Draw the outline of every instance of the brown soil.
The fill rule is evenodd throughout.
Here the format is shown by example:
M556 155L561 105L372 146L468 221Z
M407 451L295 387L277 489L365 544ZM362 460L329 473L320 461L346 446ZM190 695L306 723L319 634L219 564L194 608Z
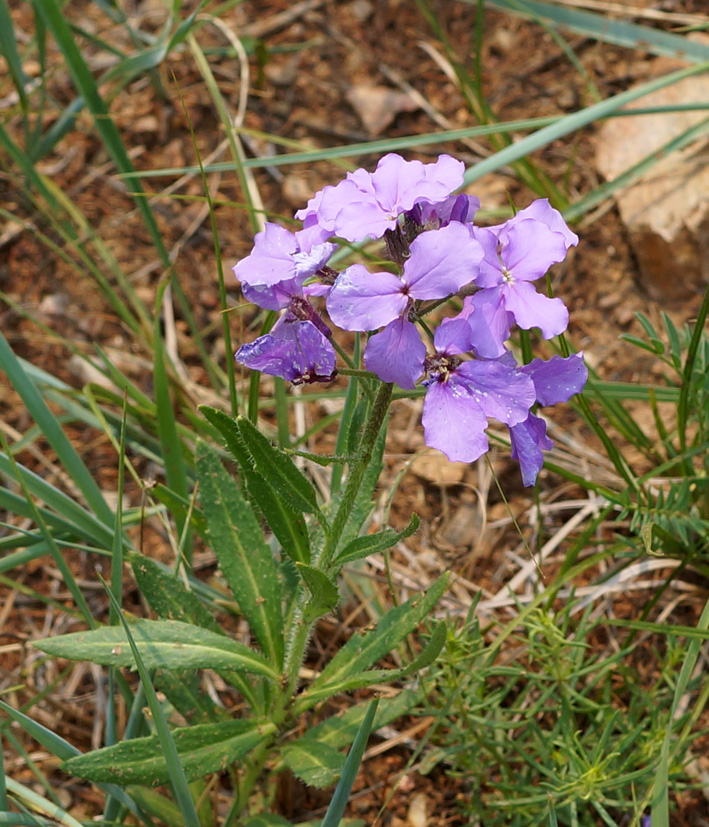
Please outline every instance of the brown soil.
M312 148L463 127L476 122L457 84L445 70L445 51L416 5L402 0L307 0L293 5L285 0L248 0L222 17L235 34L259 41L248 61L251 76L244 139L248 156L281 151L257 132ZM4 221L0 226L0 288L8 301L0 306L1 329L18 354L76 388L88 380L71 353L102 346L146 393L151 393L151 367L97 287L94 277L66 263L34 232ZM453 469L435 459L405 474L392 505L391 524L401 528L414 510L423 518L423 529L408 545L413 558L400 561L399 576L408 568L415 586L446 566L490 593L496 593L509 565L500 544L507 512L485 467ZM643 293L617 212L610 206L580 223L580 246L554 274L555 290L572 309L569 337L603 378L632 381L651 377L653 359L638 358L618 336L636 330L633 313L640 310L657 322L661 308ZM110 110L136 166L143 171L195 164L192 130L200 156L205 159L223 143L224 133L194 61L186 50L174 52L159 70L160 85L138 80L113 98ZM91 117L82 112L76 127L39 166L74 203L114 254L139 296L152 307L162 270L135 205L96 136ZM487 10L483 19L482 87L496 118L507 120L568 112L590 103L589 90L551 35L532 23ZM23 684L7 701L21 705L57 677L51 666L39 675L24 646L27 640L63 631L65 615L21 594L23 585L65 606L70 602L54 566L42 560L0 582L0 690ZM415 826L414 800L427 811L430 825L461 825L457 805L465 789L439 772L424 777L406 766L411 752L406 744L366 760L351 805L351 814L371 823ZM198 174L179 189L179 197L158 198L156 210L167 248L175 253L179 281L210 349L224 359L214 250L208 218L196 198L204 193ZM32 710L38 720L85 749L95 739L92 668L71 671L71 694L50 695ZM268 214L290 216L317 188L340 179L344 171L330 163L255 170L254 176ZM572 36L566 38L602 96L616 93L649 76L651 57ZM534 156L538 168L565 189L571 201L599 184L593 161L594 129L586 129ZM249 252L253 238L235 171L210 176L222 256L227 268ZM424 445L416 424L418 405L408 400L395 408L384 486L385 495L403 466ZM433 0L435 19L469 70L473 70L476 4ZM74 427L67 431L104 490L116 490L115 452L98 433ZM536 196L509 171L481 179L472 190L492 214L511 198L519 208ZM131 47L95 4L71 2L67 17L125 49ZM212 58L211 65L228 106L236 113L245 75L236 56ZM279 800L283 813L297 820L312 816L327 802L285 778ZM38 218L15 170L0 176L0 198L5 209L33 224ZM521 518L531 503L511 462L496 453L492 460L514 514ZM100 801L95 791L56 774L74 816L91 818ZM179 353L195 386L207 384L185 321L175 310ZM74 554L70 561L98 616L108 608L87 555ZM0 387L0 420L22 434L31 425L16 393L4 383ZM446 151L471 164L492 150L489 143L454 142L416 152L424 161ZM64 105L75 96L68 73L49 43L50 93ZM132 8L144 31L158 31L164 16L163 4L145 0ZM541 477L545 502L582 495L546 471ZM667 13L706 13L705 0L670 0L656 6ZM556 421L581 443L590 439L569 409L555 412ZM706 823L706 806L689 799L676 824ZM13 21L27 39L34 29L30 4L12 9ZM198 35L202 48L224 48L224 34L209 24ZM250 310L234 312L233 340L249 334ZM155 530L141 540L156 558L170 552ZM17 780L30 783L30 772L15 755L7 766ZM20 123L6 106L0 115L13 138L20 140ZM690 319L698 301L670 309L679 322ZM381 111L372 85L409 97L387 99ZM176 176L145 180L148 191L159 194ZM13 91L8 77L0 75L0 102ZM42 453L21 458L44 473ZM364 97L363 121L351 96L353 88ZM372 168L378 156L365 154L353 162ZM648 0L636 0L626 5L642 10L656 7ZM230 300L240 307L238 287L229 280ZM224 146L214 160L229 160ZM42 756L42 768L48 773L52 762ZM40 225L53 241L60 241L52 230Z

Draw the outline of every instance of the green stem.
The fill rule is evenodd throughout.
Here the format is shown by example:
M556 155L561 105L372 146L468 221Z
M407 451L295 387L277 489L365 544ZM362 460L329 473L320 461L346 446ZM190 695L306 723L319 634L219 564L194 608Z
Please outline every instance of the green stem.
M363 479L370 462L376 441L388 411L392 396L393 384L384 382L379 388L374 399L362 436L359 461L349 471L341 499L330 529L329 535L318 564L319 569L326 572L332 560L358 494Z

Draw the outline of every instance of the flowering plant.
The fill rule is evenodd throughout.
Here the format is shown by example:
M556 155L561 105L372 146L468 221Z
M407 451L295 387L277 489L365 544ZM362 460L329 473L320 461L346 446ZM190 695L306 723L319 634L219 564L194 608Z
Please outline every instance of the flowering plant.
M337 373L334 337L314 303L324 299L330 322L339 329L369 333L363 366L383 382L413 390L418 381L425 390L423 422L426 444L443 452L452 461L473 462L489 449L486 433L489 418L496 418L509 428L513 457L519 461L524 485L533 485L543 464L543 451L552 447L544 421L532 408L563 402L582 389L588 375L581 354L519 365L508 346L513 324L523 329L538 328L547 339L565 332L569 314L562 300L539 293L533 284L579 240L545 198L536 201L501 225L480 228L472 222L480 201L473 196L452 194L463 182L464 165L446 154L430 165L391 154L382 158L373 174L359 168L335 186L324 187L296 215L304 227L294 233L270 223L257 235L253 252L233 268L246 298L263 308L282 311L272 331L239 348L235 358L243 365L297 383L330 382ZM337 238L353 242L383 238L392 268L375 273L356 263L337 273L328 263L338 247ZM427 323L426 315L455 297L463 300L458 315L444 317L434 333Z

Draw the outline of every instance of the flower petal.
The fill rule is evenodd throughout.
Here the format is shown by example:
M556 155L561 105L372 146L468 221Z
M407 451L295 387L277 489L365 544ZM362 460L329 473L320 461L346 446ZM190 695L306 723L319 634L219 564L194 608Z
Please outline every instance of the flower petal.
M240 261L233 269L236 276L241 282L254 286L259 285L271 285L291 278L296 275L294 266L293 255L298 248L295 236L287 230L273 223L266 223L265 228L255 236L255 245L250 255Z
M404 389L414 389L416 381L423 371L423 365L427 349L421 340L415 325L402 317L391 322L384 330L370 338L367 344L364 356L364 362L367 369L373 371L383 382L394 382Z
M309 321L297 321L287 314L279 320L270 333L260 337L253 342L241 346L236 354L236 360L247 367L297 383L317 381L329 381L335 372L336 358L332 345L324 335Z
M451 461L472 462L476 460L486 452L489 446L485 431L487 424L487 418L465 385L461 385L453 374L447 381L434 381L429 385L424 402L422 421L426 444L443 452Z
M362 265L357 264L350 267L339 274L327 300L327 307L330 317L335 324L345 330L362 331L371 331L386 325L405 312L409 300L403 293L404 285L399 277L387 272L371 273Z
M417 299L433 299L442 298L455 293L464 286L475 280L483 253L481 246L471 235L467 227L459 223L452 223L437 230L430 230L419 235L411 244L411 255L404 265L404 273L403 280L408 287L409 295Z
M526 420L510 428L511 448L511 457L519 462L523 483L527 487L535 484L538 473L543 466L544 461L542 450L550 450L554 444L546 435L546 421L530 413Z
M521 281L511 284L505 284L500 288L504 297L505 308L513 315L516 323L523 329L539 327L545 340L564 332L568 324L569 317L568 310L561 299L548 297L536 291L535 287L528 282Z
M529 377L513 368L498 362L473 360L464 362L457 368L456 375L474 397L485 414L496 418L509 426L525 420L536 398L534 384Z
M534 359L527 365L520 367L520 370L530 376L534 383L537 401L544 406L568 401L575 394L581 392L588 377L588 371L584 363L582 352L565 358L556 355L549 360Z

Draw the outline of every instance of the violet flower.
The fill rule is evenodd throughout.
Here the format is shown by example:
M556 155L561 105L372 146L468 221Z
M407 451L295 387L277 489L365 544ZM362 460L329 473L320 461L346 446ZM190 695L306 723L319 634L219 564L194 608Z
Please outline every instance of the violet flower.
M561 402L566 402L575 394L582 390L589 375L581 352L565 358L556 355L547 361L535 359L527 365L522 366L517 369L531 378L534 384L536 400L540 405L551 405ZM511 457L519 462L524 486L534 485L539 472L543 466L544 460L542 451L551 449L555 443L546 435L546 421L530 412L525 420L510 427Z
M329 339L311 319L299 319L293 311L289 310L278 319L271 332L258 338L254 342L240 346L236 354L236 360L250 369L280 377L295 384L331 381L336 376L336 357L334 349Z
M406 161L398 154L389 154L380 159L375 171L371 174L362 169L347 174L347 178L335 186L327 186L313 197L304 208L296 213L296 218L302 219L307 227L316 224L330 235L338 236L353 242L382 237L387 229L392 230L396 226L398 217L421 202L434 203L442 201L463 182L464 164L447 155L441 155L435 163L425 164L419 161Z
M490 447L485 432L488 425L488 417L493 417L512 427L525 420L535 400L534 384L530 377L501 362L472 360L464 362L460 356L469 343L470 334L465 319L457 319L439 327L434 336L436 354L425 359L425 367L429 375L423 384L427 387L422 419L426 444L443 452L451 461L472 462L484 454Z
M302 282L307 278L313 275L325 265L336 248L334 244L324 241L322 231L318 228L312 228L293 233L273 223L266 223L265 228L255 236L254 248L250 255L238 262L233 269L236 277L244 284L252 287L263 286L272 286L280 282L298 279Z
M489 228L472 228L473 234L485 251L477 284L484 289L465 300L473 329L483 322L488 329L508 332L511 321L524 329L539 327L545 339L563 333L568 323L568 311L561 300L538 293L531 283L545 275L551 265L563 260L569 247L578 241L577 236L569 230L560 214L549 205L546 198L534 203L504 224ZM495 348L488 347L484 355L490 357L502 355L504 338L498 338Z
M328 313L335 324L346 330L369 331L384 327L383 331L370 338L364 356L365 366L386 382L395 382L404 388L413 388L416 380L422 373L425 349L412 322L407 319L414 300L434 300L452 295L475 279L482 252L479 244L470 235L466 226L452 222L447 227L422 233L410 244L410 257L405 261L401 278L389 272L370 273L361 265L355 265L340 273L327 300Z

